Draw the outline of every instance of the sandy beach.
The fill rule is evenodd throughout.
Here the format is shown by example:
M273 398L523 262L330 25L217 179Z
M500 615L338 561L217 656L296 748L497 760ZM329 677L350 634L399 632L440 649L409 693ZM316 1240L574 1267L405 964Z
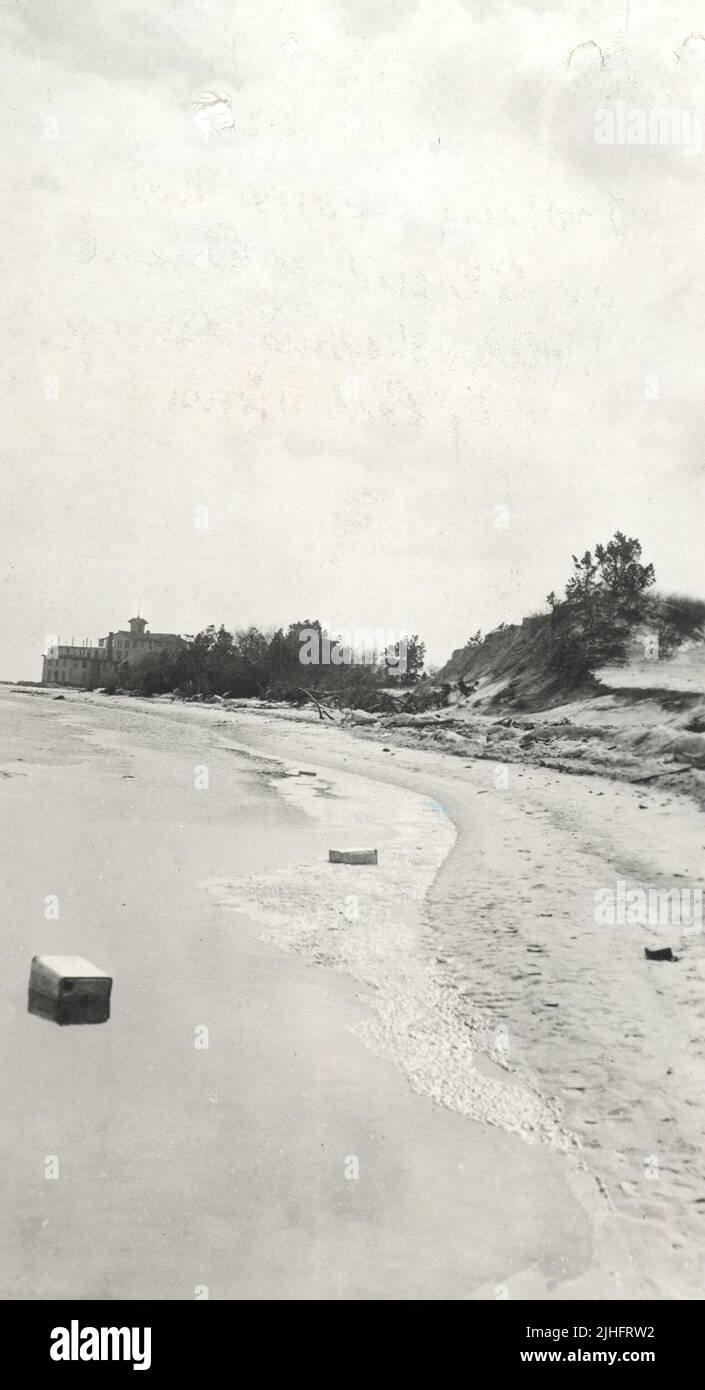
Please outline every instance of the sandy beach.
M698 884L703 826L694 805L670 792L514 765L501 777L495 764L367 741L344 729L284 722L267 713L72 694L62 700L4 690L0 694L0 794L5 798L5 955L2 1024L2 1297L331 1299L664 1298L699 1296L704 1241L702 934L672 940L678 963L653 965L644 961L645 928L595 926L592 893L616 881ZM45 952L81 954L114 976L112 1019L101 1027L59 1028L26 1012L30 957ZM378 867L329 866L327 852L334 843L377 846Z

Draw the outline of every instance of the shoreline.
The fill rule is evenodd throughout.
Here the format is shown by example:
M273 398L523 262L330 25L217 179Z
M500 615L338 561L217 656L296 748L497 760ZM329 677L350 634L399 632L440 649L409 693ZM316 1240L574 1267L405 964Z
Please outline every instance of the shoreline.
M0 1144L6 1182L0 1216L4 1251L3 1291L16 1298L189 1298L204 1283L213 1298L471 1299L520 1277L541 1298L589 1262L590 1222L568 1186L556 1154L458 1114L413 1091L399 1067L360 1042L374 1012L355 980L261 939L261 925L220 906L202 886L257 866L268 875L321 860L330 834L267 787L273 769L252 740L246 754L216 740L199 724L68 700L57 705L2 697L4 795L13 808L9 897L12 907L0 1030L2 1106L7 1117ZM100 1028L58 1029L25 1013L26 974L32 953L55 948L85 955L114 975L112 1019ZM42 925L41 904L48 884L59 894L59 922ZM206 762L211 772L208 796L194 792L192 771ZM60 1181L44 1180L45 1155L59 1158ZM208 1050L194 1048L194 1028L210 1029Z
M483 838L478 875L455 872L458 850L449 855L437 881L454 880L449 894L431 887L440 948L450 967L440 983L445 992L465 995L459 1011L481 1057L501 1067L509 1058L491 1045L481 999L511 1036L511 1066L528 1088L559 1102L570 1132L577 1130L590 1178L583 1184L578 1165L573 1178L607 1241L606 1263L622 1263L612 1246L626 1253L626 1266L636 1266L647 1297L694 1297L703 1242L698 1204L704 1177L699 1141L700 1085L703 1064L699 1001L704 967L702 935L685 942L683 963L675 975L662 977L643 961L644 930L625 929L611 940L593 928L592 885L610 882L610 873L662 882L678 865L679 877L694 882L701 861L699 817L688 797L678 798L661 787L633 787L593 775L582 778L528 766L511 768L512 786L495 785L495 767L480 759L467 767L441 753L394 747L382 758L377 740L348 738L348 730L257 715L251 721L239 715L259 746L290 757L292 748L329 768L356 766L356 771L431 793L464 828L465 843L484 825L467 801L467 785L479 774L484 784L474 791L506 821L503 845L495 852L496 826ZM496 906L482 910L480 980L464 923L449 936L449 920L459 904L474 903L491 879L491 897L506 876L499 938ZM555 978L545 1004L527 1002L535 981L549 981L557 948ZM544 865L546 830L556 842L558 869L551 876ZM536 888L517 885L517 864L536 865ZM512 910L517 895L529 929L517 932ZM575 918L575 887L583 892ZM496 960L495 940L499 939L504 958ZM555 938L562 918L569 931ZM235 712L220 727L239 723ZM535 954L524 967L526 948ZM646 930L647 944L659 944Z
M572 776L605 778L637 787L652 785L705 808L705 733L683 732L685 717L705 716L705 696L695 691L607 689L602 694L531 712L514 711L512 715L491 714L468 705L458 704L423 714L372 714L358 710L334 711L330 724L308 706L298 707L285 702L250 699L233 700L222 697L187 699L174 695L149 696L107 695L76 689L57 691L56 687L9 684L14 693L49 699L96 699L110 704L203 711L281 722L299 727L337 728L362 741L386 744L390 748L441 752L449 759L465 758L497 765L544 768Z
M243 913L266 929L263 938L314 963L344 972L361 987L374 1015L357 1033L366 1046L401 1067L413 1089L451 1110L525 1137L539 1138L565 1153L574 1145L538 1092L524 1091L493 1058L491 1044L478 1057L487 1064L485 1074L477 1070L478 1043L447 1006L441 982L433 977L431 960L422 949L426 900L457 840L458 831L438 803L412 793L337 771L333 776L320 769L316 782L273 779L271 785L316 821L325 824L328 837L340 840L364 825L363 836L378 848L380 864L368 870L341 865L332 872L326 861L207 885L221 905ZM345 799L345 810L337 813L330 796Z
M642 1230L645 1195L640 1173L627 1175L638 1191L625 1201L616 1172L600 1175L600 1154L585 1148L569 1165L551 1146L550 1123L557 1116L544 1081L531 1080L535 1058L545 1062L531 1035L535 1010L525 1011L526 981L512 987L505 965L515 961L511 919L497 918L497 907L481 906L486 927L468 928L477 911L478 884L467 880L467 847L487 823L489 801L479 820L467 797L494 796L493 815L500 807L486 764L466 770L439 752L395 750L383 758L375 742L349 737L349 731L304 724L205 706L78 696L57 707L57 714L85 704L148 716L148 725L160 714L175 726L202 730L209 741L236 754L238 743L256 757L282 759L282 774L295 763L319 771L317 779L260 773L315 824L327 827L317 840L322 852L329 839L330 812L343 813L341 827L361 840L353 809L368 827L376 797L380 835L387 829L392 846L404 795L425 804L424 816L406 816L421 849L431 826L443 826L444 853L438 862L426 862L424 896L407 893L409 875L420 865L400 854L391 900L403 902L404 920L390 936L390 902L373 903L362 940L359 925L331 911L329 866L296 863L268 873L224 878L210 888L233 922L233 904L291 958L314 963L320 976L332 969L349 981L365 1013L351 1031L357 1046L360 1041L438 1113L455 1118L472 1150L478 1135L507 1135L505 1142L520 1145L519 1168L539 1162L551 1187L560 1169L591 1228L592 1252L579 1240L580 1259L570 1269L553 1267L552 1277L515 1269L500 1281L515 1297L617 1297L688 1296L689 1275L680 1273L666 1230L660 1235L657 1190L649 1183L646 1233ZM550 798L550 782L560 775L523 768L500 815L515 807L504 830L518 843L538 811L536 797ZM334 886L343 902L361 882L384 883L384 871L343 869ZM450 849L445 818L428 808L440 802L461 828L461 843ZM601 792L571 777L570 788L581 788L575 815L587 816L587 798ZM510 1050L497 1032L495 998L503 998ZM537 950L556 952L555 923ZM477 865L490 855L497 828L492 824ZM574 1002L571 977L554 985L565 992L564 1005ZM531 934L536 937L539 916L548 916L537 896ZM572 1133L568 1091L560 1096L562 1110ZM518 888L510 864L507 888L510 903ZM642 988L643 1007L653 1008L648 978ZM549 1144L527 1144L526 1139L543 1130ZM500 846L495 872L504 874L506 852ZM533 1099L527 1116L514 1089ZM486 1286L464 1297L497 1297ZM557 883L545 883L546 896L553 906ZM487 960L475 958L476 931ZM590 1078L593 1101L604 1078ZM556 1012L549 999L540 1026ZM659 1279L650 1277L654 1259L661 1261ZM563 1047L559 1032L546 1048ZM621 787L620 795L633 798L633 790ZM539 838L545 838L546 806Z

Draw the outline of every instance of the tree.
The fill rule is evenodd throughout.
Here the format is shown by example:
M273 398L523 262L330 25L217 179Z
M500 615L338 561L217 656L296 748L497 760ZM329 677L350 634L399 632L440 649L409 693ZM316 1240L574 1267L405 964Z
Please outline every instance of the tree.
M239 657L245 664L255 667L263 666L266 660L268 648L268 642L266 636L254 625L245 630L239 631L236 635L236 649Z
M230 680L233 674L234 662L234 644L232 635L222 624L215 634L210 628L211 639L205 657L204 665L207 682L206 692L221 693L229 687Z
M385 679L404 685L414 684L419 678L424 665L426 648L424 643L420 640L417 633L410 637L393 644L386 649L384 656Z
M574 567L574 572L567 584L565 591L568 602L585 608L589 608L599 588L599 581L598 577L599 567L598 561L594 560L591 552L587 549L582 558L572 555Z
M599 567L601 580L605 589L612 597L629 602L637 601L646 588L655 582L654 564L643 565L641 561L642 547L637 538L628 538L622 531L617 531L605 547L599 543L594 551Z
M426 650L425 644L419 638L417 633L406 640L406 679L405 683L410 684L415 683L419 678L424 666Z
M265 634L255 626L251 626L247 629L236 633L233 665L234 675L233 686L240 696L264 695L268 684L268 659L269 643Z
M319 620L308 620L290 624L286 633L280 628L273 635L270 641L267 660L271 687L284 693L288 689L304 686L318 686L321 673L321 659L323 650L321 625Z

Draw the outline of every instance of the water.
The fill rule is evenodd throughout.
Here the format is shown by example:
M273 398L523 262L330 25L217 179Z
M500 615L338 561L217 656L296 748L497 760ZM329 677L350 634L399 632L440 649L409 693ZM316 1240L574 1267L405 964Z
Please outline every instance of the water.
M323 879L301 909L306 918L306 945L290 910L279 943L312 952L319 961L346 970L370 986L371 1019L363 1040L402 1066L413 1087L467 1116L562 1150L570 1167L586 1167L600 1196L604 1219L618 1235L642 1280L643 1296L700 1297L705 1249L705 957L702 934L685 936L675 928L596 925L593 895L622 881L646 887L684 887L701 883L703 823L697 807L668 793L532 768L509 768L509 786L497 788L494 767L406 749L382 760L379 747L332 731L327 738L295 729L288 742L333 766L362 769L377 780L347 789L359 803L358 815L392 826L377 881L386 885L353 938L333 927ZM677 962L647 963L643 947L672 944ZM405 890L404 863L422 895L420 908ZM288 736L277 729L275 743L286 744ZM281 884L282 903L294 886ZM260 908L268 891L259 883Z

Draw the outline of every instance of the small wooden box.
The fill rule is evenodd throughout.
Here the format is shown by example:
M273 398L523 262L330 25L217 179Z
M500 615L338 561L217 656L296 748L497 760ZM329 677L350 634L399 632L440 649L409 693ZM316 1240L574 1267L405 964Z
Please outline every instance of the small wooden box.
M112 978L79 956L35 956L32 960L30 974L28 1004L29 1011L62 1025L100 1023L109 1020Z
M377 865L378 861L378 854L376 849L362 849L334 850L332 848L329 852L329 863L356 864L369 864Z

